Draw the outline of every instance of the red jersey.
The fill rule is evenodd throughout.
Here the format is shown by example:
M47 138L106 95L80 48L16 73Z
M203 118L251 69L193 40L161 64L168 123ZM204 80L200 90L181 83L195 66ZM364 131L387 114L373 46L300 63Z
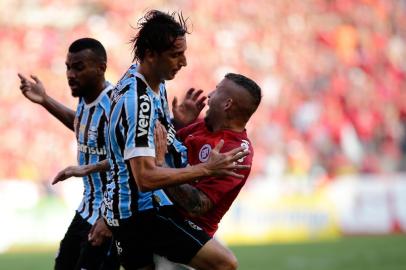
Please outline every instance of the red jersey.
M253 149L251 143L247 137L246 131L240 132L236 132L229 130L222 130L215 132L210 132L206 127L204 121L199 121L184 128L178 131L177 136L184 144L188 150L188 156L189 164L193 165L207 161L210 152L221 139L224 139L224 144L220 152L227 152L237 147L244 146L249 149L250 154L238 161L240 164L251 165L253 157ZM188 217L212 237L218 228L218 224L223 216L228 210L246 181L250 173L250 169L236 171L239 174L245 175L243 179L230 176L213 177L205 178L191 184L204 193L213 202L213 208L203 216Z

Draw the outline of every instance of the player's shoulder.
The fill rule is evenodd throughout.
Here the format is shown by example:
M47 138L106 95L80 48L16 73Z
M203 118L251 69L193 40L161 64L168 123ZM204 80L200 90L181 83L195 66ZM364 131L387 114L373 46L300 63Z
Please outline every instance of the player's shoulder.
M241 133L231 132L227 132L223 135L224 143L224 151L228 151L238 147L242 147L245 149L250 151L250 153L251 154L247 155L252 157L254 153L252 143L247 136L245 132Z
M113 96L117 96L119 95L121 96L129 90L134 88L134 84L135 86L137 82L136 77L137 72L136 69L136 65L133 65L129 67L129 68L123 75L120 79L115 86L113 94Z
M99 103L102 108L106 111L110 111L111 102L111 98L113 94L114 88L114 84L113 86L110 82L106 82L106 86L101 94L102 95Z
M223 133L224 139L230 143L237 144L244 143L248 145L252 144L247 136L245 129L243 132L236 132L229 130L225 130Z
M104 97L104 98L106 97L110 99L113 93L115 86L111 83L108 81L106 81L105 85L106 85L103 91Z
M199 118L199 120L184 127L177 131L177 135L181 137L183 137L186 135L192 135L190 134L197 132L195 131L200 131L204 129L206 129L204 122L204 120L200 120Z

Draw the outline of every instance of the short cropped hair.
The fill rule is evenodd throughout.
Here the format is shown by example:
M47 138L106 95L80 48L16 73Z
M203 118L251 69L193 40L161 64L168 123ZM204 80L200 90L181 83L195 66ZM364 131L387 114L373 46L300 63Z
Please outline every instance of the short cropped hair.
M251 114L255 112L261 101L262 96L261 89L253 80L243 75L239 74L231 73L229 73L225 75L225 79L226 78L232 81L243 88L248 91L252 98L253 104L251 112Z
M153 52L161 53L172 48L177 37L185 35L188 31L186 23L187 19L184 18L182 13L174 12L170 14L156 10L152 10L143 15L145 16L138 21L138 28L139 30L136 36L131 39L131 43L133 44L133 61L141 61L144 59L147 48Z
M78 39L71 44L68 50L71 53L76 53L81 51L87 49L91 50L99 61L103 62L107 62L107 54L105 49L103 45L98 40L91 38L86 37L88 38L84 38Z

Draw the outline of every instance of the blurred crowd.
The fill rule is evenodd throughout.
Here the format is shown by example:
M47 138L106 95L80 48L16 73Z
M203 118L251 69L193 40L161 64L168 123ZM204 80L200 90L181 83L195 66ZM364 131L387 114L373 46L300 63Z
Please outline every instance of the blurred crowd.
M169 98L180 97L190 87L201 88L208 94L228 71L242 73L256 80L263 89L263 102L247 128L255 150L253 177L275 179L291 176L298 176L317 181L333 181L338 175L363 173L389 174L406 169L406 0L269 0L143 1L107 0L97 1L71 0L67 1L45 0L18 1L1 0L0 8L0 179L28 179L47 182L61 169L75 162L75 136L54 119L42 108L27 101L20 93L17 72L36 75L44 82L49 94L74 109L77 101L71 97L65 76L65 56L69 44L77 38L88 36L98 39L105 45L108 53L107 79L114 83L132 62L130 41L134 34L138 19L149 9L159 9L163 11L182 11L188 22L191 33L188 37L188 64L168 86Z

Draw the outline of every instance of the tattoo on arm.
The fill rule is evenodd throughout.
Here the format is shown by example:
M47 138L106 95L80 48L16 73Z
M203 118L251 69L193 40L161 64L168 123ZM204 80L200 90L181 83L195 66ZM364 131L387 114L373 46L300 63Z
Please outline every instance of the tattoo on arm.
M89 174L97 172L105 172L109 170L110 169L110 165L108 159L107 159L100 161L97 163L87 165L87 169L88 173L86 174Z
M199 216L204 214L212 208L213 204L211 200L200 190L188 184L183 184L183 185L168 187L165 190L166 192L175 203L175 204L179 206L185 210L193 216Z

